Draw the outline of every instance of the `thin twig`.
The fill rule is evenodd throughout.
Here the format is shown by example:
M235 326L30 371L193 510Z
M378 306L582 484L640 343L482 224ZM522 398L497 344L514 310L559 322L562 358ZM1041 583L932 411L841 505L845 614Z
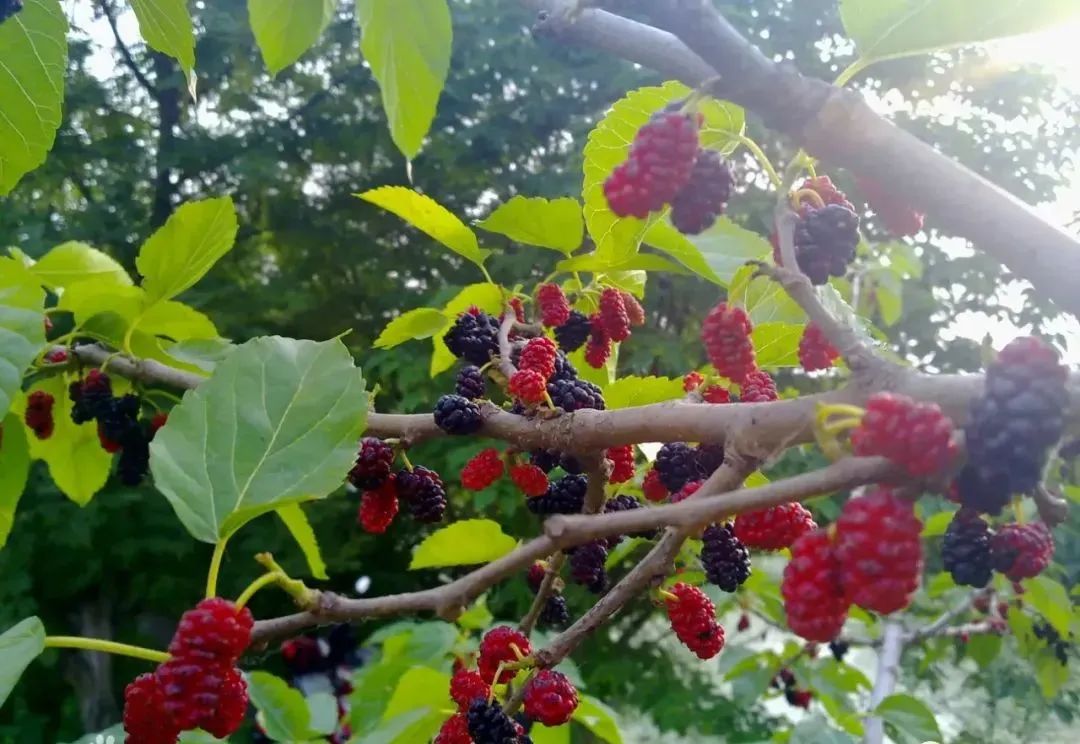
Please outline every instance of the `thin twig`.
M507 306L498 332L499 364L500 370L508 381L515 374L517 370L512 361L512 350L509 335L516 323L514 310L511 306Z
M157 97L157 89L146 76L135 60L129 49L123 40L119 32L117 21L109 0L99 0L98 4L107 20L111 30L117 47L126 65L131 71L140 85L153 97Z

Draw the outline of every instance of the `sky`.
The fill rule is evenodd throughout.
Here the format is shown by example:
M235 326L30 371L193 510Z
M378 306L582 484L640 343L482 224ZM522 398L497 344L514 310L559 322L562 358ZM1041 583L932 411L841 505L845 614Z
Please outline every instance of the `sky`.
M1001 40L984 45L994 60L1004 67L1034 63L1050 69L1064 85L1080 95L1080 54L1076 53L1077 40L1080 36L1080 21L1047 31ZM90 70L102 77L110 77L115 67L111 31L104 20L93 21L91 4L67 0L68 12L78 26L87 31L99 47L91 59ZM1000 348L1027 329L1020 329L1004 320L994 319L982 313L963 313L942 334L945 339L964 337L980 340L989 332L996 348ZM1070 185L1059 190L1056 200L1036 206L1039 213L1049 221L1062 226L1068 225L1080 211L1080 169L1070 163L1072 171ZM1054 322L1050 329L1066 338L1066 347L1062 350L1069 363L1080 363L1080 321L1070 316ZM125 12L118 18L121 37L132 46L140 43L138 26L133 13ZM999 290L1002 302L1011 307L1019 307L1023 302L1024 282L1016 282ZM203 121L214 118L212 112L202 111L198 114Z

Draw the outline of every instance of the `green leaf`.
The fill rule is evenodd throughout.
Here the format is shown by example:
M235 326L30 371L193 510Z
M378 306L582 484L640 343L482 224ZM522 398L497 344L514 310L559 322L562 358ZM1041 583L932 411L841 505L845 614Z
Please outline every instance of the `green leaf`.
M636 270L672 273L683 275L690 275L690 271L684 267L658 255L649 253L639 253L627 256L605 256L592 252L561 261L556 266L556 270L560 272L586 271L591 272L630 271Z
M27 666L44 651L45 629L40 619L35 616L24 620L0 635L0 707L1 709Z
M426 666L415 666L402 675L383 713L382 720L388 720L404 713L431 705L433 701L441 700L449 689L450 675Z
M571 740L571 726L567 724L551 728L545 725L537 724L531 729L530 734L533 744L570 744Z
M699 104L699 112L704 116L704 123L699 135L701 146L728 155L735 151L740 146L740 137L745 131L745 110L730 101L706 99Z
M611 744L622 744L623 739L616 722L613 711L596 698L588 695L582 695L578 706L574 711L572 720L576 721L584 726L596 737Z
M83 325L96 316L105 313L114 313L122 319L125 327L142 313L146 306L146 294L141 287L114 285L105 285L95 282L80 282L67 288L60 297L57 308L73 314L77 325Z
M1002 639L1000 635L992 634L979 634L971 637L965 645L966 655L977 663L979 667L985 669L999 655L1002 645Z
M248 0L248 8L250 25L264 61L271 74L275 76L282 70L296 62L319 38L334 16L336 2L330 0Z
M70 285L85 281L92 282L97 285L109 285L132 286L131 278L122 266L108 255L84 243L76 241L70 241L54 247L43 256L31 269L34 275L47 287L53 290L66 288Z
M190 93L194 98L195 84L194 66L195 62L195 40L192 20L187 8L187 0L130 0L136 16L142 37L151 48L177 60L187 79Z
M753 277L756 270L753 266L747 265L738 270L732 278L728 292L728 303L745 308L753 323L780 322L796 324L805 324L806 316L799 306L787 294L779 284L764 276Z
M699 276L715 284L724 285L724 281L718 276L697 246L695 241L678 231L669 223L665 221L656 221L644 232L643 241L652 247L665 253Z
M755 348L757 364L762 368L799 366L798 349L804 326L796 324L777 322L766 322L755 325L751 334L751 338Z
M325 342L300 341L278 337L261 337L243 344L221 362L207 381L185 394L182 403L172 409L168 426L159 431L151 445L150 463L155 485L170 502L182 523L196 539L213 544L256 516L291 503L325 497L341 485L354 460L356 444L365 425L368 398L362 375L345 346L338 339Z
M305 513L299 504L290 504L276 509L278 515L303 552L312 576L317 579L324 580L329 579L315 533Z
M0 416L6 415L14 397L21 387L23 373L33 360L45 342L43 305L44 293L35 277L19 262L12 258L0 257ZM0 31L20 17L15 16L1 27Z
M154 336L161 336L177 341L196 339L214 339L218 337L218 332L212 321L204 314L183 303L172 300L154 303L138 316L137 327L141 332Z
M902 280L899 275L894 272L889 268L881 267L870 270L869 275L874 286L874 293L881 319L885 326L890 327L901 319L903 308Z
M855 42L861 59L871 61L901 57L1038 31L1060 24L1080 13L1080 7L1072 0L1011 0L989 4L981 0L843 0L840 6L842 22L847 33Z
M874 713L907 735L919 742L942 740L942 735L932 711L926 704L907 694L898 693L888 696L877 706Z
M438 101L449 69L452 41L451 14L446 0L356 0L357 16L362 31L361 50L379 84L393 142L410 161L417 155L434 118Z
M53 410L54 432L47 440L40 440L33 436L28 437L31 457L45 460L54 483L67 497L80 506L85 506L106 483L113 457L101 447L94 421L77 426L71 419L72 404L63 376L53 376L35 383L29 392L41 390L53 396L55 402Z
M430 707L425 707L406 712L382 723L373 730L350 740L350 744L413 744L430 740L441 725L446 716Z
M937 597L953 589L958 588L950 573L943 571L935 574L926 584L927 592L930 597Z
M428 196L402 186L384 186L361 193L357 197L391 212L448 248L481 267L490 252L479 247L476 235L468 226L444 207Z
M568 255L581 246L584 232L584 222L580 203L575 199L567 197L550 200L539 197L516 196L500 206L485 219L476 223L482 229L503 235L517 242L551 249Z
M619 379L604 388L604 396L607 408L613 409L644 405L681 398L684 394L681 378L627 376Z
M944 535L954 515L954 512L947 511L937 513L924 520L924 525L920 535L923 538L935 537Z
M469 630L483 630L487 628L492 624L494 617L486 605L486 595L482 595L479 599L475 601L471 607L463 612L455 621L460 627Z
M381 714L398 680L414 663L409 659L396 659L388 660L384 657L381 661L363 666L353 676L353 691L349 697L349 721L354 733L362 735L375 727L381 719Z
M0 423L0 431L3 435L0 439L0 549L5 545L14 523L15 513L29 476L30 460L27 431L22 422L16 415L9 413Z
M9 193L24 175L43 163L48 151L52 148L61 117L68 52L67 39L68 23L59 0L25 0L23 10L0 25L0 113L0 196Z
M389 322L374 343L374 347L384 349L391 348L410 340L428 338L443 331L448 325L447 318L443 311L432 308L416 308L400 315Z
M771 246L765 238L736 224L726 217L721 217L709 229L698 235L689 236L685 239L695 246L715 276L719 278L719 283L725 286L729 284L736 273L747 261L761 259L771 253Z
M1025 590L1024 599L1027 604L1041 615L1064 637L1068 637L1071 618L1071 605L1066 590L1061 584L1046 576L1040 576L1024 581Z
M250 699L259 712L262 723L267 735L276 741L293 742L313 738L320 733L312 730L310 711L302 693L274 675L263 671L252 671L247 674Z
M415 549L409 570L438 567L483 564L495 560L512 551L517 546L517 541L504 533L496 521L484 519L471 519L457 522L440 529L430 535Z
M216 366L221 361L237 347L227 340L219 338L212 339L194 339L182 341L172 345L167 350L167 355L181 363L194 367L205 372L211 372Z
M235 209L230 197L192 201L181 205L169 218L142 246L136 260L137 269L144 278L142 285L151 302L170 299L197 283L222 256L232 248L238 227Z
M1046 699L1054 698L1069 679L1069 669L1067 665L1061 663L1052 651L1044 649L1035 660L1036 676L1039 683L1041 692Z
M458 315L466 311L473 306L492 315L500 315L504 308L504 298L502 289L498 285L491 283L477 283L465 287L446 304L443 311L448 320L455 321Z
M316 733L328 736L334 733L338 727L338 712L337 701L334 695L328 692L316 692L306 696L306 702L309 712L311 723L311 729Z

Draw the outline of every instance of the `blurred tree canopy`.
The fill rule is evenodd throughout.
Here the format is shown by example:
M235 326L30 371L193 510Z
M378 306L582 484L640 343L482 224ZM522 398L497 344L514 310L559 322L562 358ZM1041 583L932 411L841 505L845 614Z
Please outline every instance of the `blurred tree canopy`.
M477 218L514 194L557 196L578 191L584 136L608 105L630 88L661 82L654 74L598 54L537 43L528 32L531 19L516 3L487 0L453 1L454 45L450 73L430 138L418 158L407 165L390 140L376 85L361 56L352 4L344 4L316 47L278 77L268 75L251 36L243 0L220 0L197 7L199 99L188 99L182 74L172 61L141 46L120 46L112 27L123 28L125 4L104 0L77 15L63 122L50 158L2 202L0 246L15 246L33 257L66 240L80 240L107 251L132 270L137 246L184 199L230 194L241 217L237 246L186 299L213 318L226 338L271 334L321 339L342 333L381 388L376 403L381 410L426 410L446 381L431 379L412 345L385 352L367 350L387 319L402 309L444 301L476 278L474 268L353 195L381 184L411 183L463 217ZM164 500L151 490L110 488L81 510L39 475L24 498L9 545L0 553L0 627L29 614L91 634L160 640L200 585L210 549L189 540ZM861 85L906 128L1031 204L1052 201L1080 144L1080 100L1039 69L1001 69L984 52L972 49L880 64ZM1057 312L1030 292L1017 310L997 290L1010 279L999 265L931 231L884 259L887 266L913 255L912 269L898 282L879 256L865 256L857 277L860 304L912 360L938 370L973 370L980 365L979 341L942 335L961 312L984 312L1022 326L1042 330ZM650 642L633 605L576 658L592 693L618 707L644 709L661 729L723 735L730 742L767 739L769 716L763 707L714 695L708 673L675 668L665 648ZM135 672L133 662L79 659L62 664L54 651L51 665L34 666L0 716L0 742L62 742L117 721L119 706L111 691ZM843 41L834 0L718 1L730 19L775 58L793 60L804 73L831 79L853 59ZM688 276L660 275L647 288L649 323L621 361L628 372L680 374L697 362L698 316L716 300L716 287ZM395 529L377 539L352 527L355 500L338 497L310 510L329 563L341 569L331 586L347 593L361 574L371 577L374 592L416 589L432 577L405 571L414 536ZM457 495L453 508L463 517L499 502L507 532L526 536L531 524L511 490L494 490L480 501ZM240 536L230 560L288 543L279 524L265 520ZM452 475L475 447L443 441L424 445L423 460ZM763 196L737 200L735 220L765 232L770 206ZM528 601L526 590L507 587L488 597L495 615L520 613ZM490 265L492 274L538 261L504 241ZM773 156L793 149L751 121L751 134ZM973 712L971 734L981 741L1014 741L987 733ZM1060 555L1075 581L1080 555ZM1063 719L1077 708L1075 693L1064 702ZM551 268L541 261L532 270L537 281ZM741 176L752 180L758 172L746 161Z

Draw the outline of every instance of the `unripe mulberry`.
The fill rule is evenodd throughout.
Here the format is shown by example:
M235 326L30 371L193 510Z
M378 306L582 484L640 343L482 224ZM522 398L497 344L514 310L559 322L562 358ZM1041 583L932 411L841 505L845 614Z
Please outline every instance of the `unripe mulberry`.
M1053 537L1046 525L1040 520L1025 524L1007 524L1000 528L990 540L990 558L994 569L1004 574L1012 581L1016 581L1037 576L1050 564L1054 551Z
M55 397L44 391L38 390L31 393L27 398L24 418L26 426L33 431L37 438L42 440L50 438L54 430L53 408L55 401Z
M840 568L840 579L851 602L864 609L888 615L907 606L918 587L923 567L921 538L922 522L915 516L913 504L880 487L862 496L847 500L837 521L834 549Z
M532 649L528 638L518 631L508 626L498 626L488 631L482 638L479 649L478 669L483 680L489 684L506 684L517 674L512 670L503 670L496 680L496 674L500 664L515 662L531 653Z
M677 583L668 590L673 596L665 599L667 612L672 628L679 640L700 658L706 660L716 656L723 648L725 641L724 631L716 619L715 607L710 599L696 587L683 583Z
M503 475L505 468L505 464L498 451L493 448L488 448L483 450L467 462L461 473L461 484L467 489L477 491L487 488Z
M840 581L840 567L829 536L824 530L815 530L800 537L792 547L792 557L785 569L781 588L789 627L796 634L810 641L826 642L834 640L842 628L850 604Z
M763 370L754 370L746 375L741 385L740 401L744 403L758 403L774 401L778 399L778 395L775 383L770 375Z
M936 404L917 402L906 396L889 393L877 393L869 398L861 424L851 433L851 443L855 454L866 456L876 455L885 457L904 468L913 476L922 477L942 472L948 468L956 453L956 448L952 441L953 423Z
M794 502L769 508L740 514L735 518L734 533L748 548L766 550L778 550L792 546L797 539L817 527L810 513L799 503Z
M586 345L585 356L586 363L593 368L599 369L604 367L612 353L612 343L604 327L599 314L595 314L590 319L590 335Z
M538 288L536 296L537 306L540 312L542 325L556 327L566 324L571 316L571 307L562 289L556 284L543 284Z
M710 311L703 322L701 336L709 360L716 369L718 374L741 384L749 373L756 369L756 362L754 350L750 336L752 329L751 321L743 308L730 307L722 301Z
M650 501L657 502L664 501L670 495L668 490L662 481L659 472L654 469L650 469L646 474L643 484L643 492L646 498Z
M397 515L399 508L395 479L392 475L376 489L366 490L362 493L357 519L364 531L374 534L384 533Z
M491 691L490 686L477 671L462 669L453 675L450 682L450 697L458 706L460 710L467 710L473 701L477 699L487 699Z
M610 287L603 290L599 302L599 313L605 333L612 341L619 342L624 341L631 336L630 323L623 298L623 294L620 290Z
M646 319L644 309L637 299L630 292L622 291L621 293L627 316L632 326L641 326L645 324Z
M633 216L643 219L672 201L689 179L697 156L699 118L676 112L663 111L655 115L636 134L626 161L617 167L605 181L603 189L609 208L619 217Z
M138 677L127 686L124 693L123 727L127 735L126 741L130 744L175 744L180 733L180 729L171 719L164 709L164 697L155 675L148 673Z
M839 357L839 352L829 341L825 336L820 327L813 323L808 323L805 327L799 343L798 356L801 366L808 372L829 369Z
M564 674L550 669L542 669L526 683L524 694L524 712L529 718L549 727L558 726L568 722L578 705L578 695L576 690Z
M527 496L532 497L541 496L547 492L549 484L547 476L541 468L531 464L520 464L510 467L510 476L515 485Z
M605 457L613 464L609 480L613 484L625 483L635 476L634 455L633 444L606 449Z
M520 369L511 376L508 385L508 390L510 394L527 404L535 404L543 401L546 390L546 381L542 373L532 369Z
M546 382L553 375L555 371L557 349L555 343L551 339L541 336L529 340L525 345L521 353L518 365L519 369L534 370L540 373Z

